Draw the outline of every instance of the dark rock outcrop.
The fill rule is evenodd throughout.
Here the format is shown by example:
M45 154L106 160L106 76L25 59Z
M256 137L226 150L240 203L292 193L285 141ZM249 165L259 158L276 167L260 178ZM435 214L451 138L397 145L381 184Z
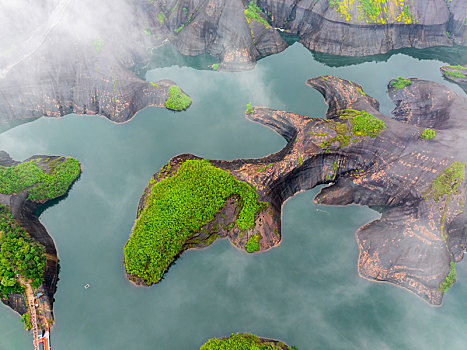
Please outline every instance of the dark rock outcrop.
M383 54L393 50L410 47L415 48L423 48L437 46L452 46L454 42L460 45L465 45L467 32L465 26L467 2L463 0L446 1L442 0L414 0L407 2L399 2L392 0L384 0L367 11L358 1L350 2L322 0L315 1L303 0L257 0L260 11L258 15L263 21L247 20L244 11L250 1L240 0L178 0L161 1L157 0L147 5L151 28L175 44L182 54L193 55L207 53L218 58L221 62L219 69L228 70L250 69L259 58L282 51L287 45L276 30L282 31L286 35L296 36L303 45L315 51L345 56L361 56Z
M41 302L41 306L39 310L38 319L42 326L47 327L51 326L54 320L53 313L54 296L58 279L58 259L57 252L54 241L45 228L40 222L36 213L40 206L50 201L58 198L49 198L38 201L34 201L28 198L28 191L27 189L18 193L9 195L5 194L0 194L0 204L8 207L13 217L35 242L39 244L45 248L45 255L46 261L43 276L43 282L36 291L37 293L42 292ZM27 312L26 302L21 294L14 294L2 299L2 302L10 307L21 315ZM36 155L24 161L25 162L35 159L40 159L36 165L43 170L48 171L50 167L55 166L65 158L57 156L44 156ZM12 160L6 152L0 150L0 166L13 166L21 163Z
M410 290L431 304L438 305L442 303L443 291L440 287L450 272L450 263L461 261L467 241L464 206L466 191L464 175L466 134L467 100L439 84L412 78L410 83L401 89L388 85L389 95L397 106L393 113L396 119L383 115L376 100L366 94L358 84L329 76L308 80L306 84L321 92L329 106L326 118L312 118L261 107L254 108L247 118L269 127L284 137L288 143L281 151L260 159L245 159L229 161L210 160L211 164L229 172L235 177L255 187L260 200L268 202L270 207L257 215L254 229L241 232L236 226L227 228L228 223L235 221L238 203L230 201L214 220L220 228L217 237L228 237L235 246L244 249L249 238L259 232L261 251L277 246L281 237L281 209L284 202L293 195L321 184L329 184L316 197L317 203L331 205L357 204L378 207L382 213L382 218L360 228L356 235L360 251L358 266L361 276L372 280L389 282ZM384 128L365 122L354 128L352 123L357 121L347 116L368 116L370 114L384 123ZM195 242L189 239L184 248L202 247L212 242L212 237L197 235ZM192 155L186 154L172 158L170 162L173 173L186 159L200 159ZM432 139L424 139L420 136L426 128L432 128L436 134ZM159 181L156 174L150 182Z

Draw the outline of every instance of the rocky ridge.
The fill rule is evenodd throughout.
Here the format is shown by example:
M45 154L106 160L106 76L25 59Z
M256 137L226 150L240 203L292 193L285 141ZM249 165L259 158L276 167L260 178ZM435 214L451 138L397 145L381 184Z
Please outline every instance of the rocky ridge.
M371 280L387 282L398 285L414 293L432 305L440 305L447 285L453 285L451 263L461 262L467 242L464 207L466 192L464 173L466 158L464 150L466 132L463 126L467 117L467 99L437 83L415 79L403 80L400 86L395 79L388 86L388 94L396 105L391 118L379 112L379 103L363 91L361 85L330 76L307 80L307 85L316 89L323 95L329 107L325 118L312 118L256 106L247 112L246 118L271 128L286 139L287 145L280 151L260 159L242 159L230 161L210 160L211 164L232 174L236 179L245 181L256 189L259 199L270 205L256 217L255 226L249 230L240 230L234 223L240 204L231 198L213 221L186 241L182 250L207 246L219 237L228 237L233 245L244 250L251 236L259 235L260 251L268 250L281 242L281 209L284 202L298 192L327 184L315 198L317 203L329 205L359 204L377 208L382 212L381 218L360 228L356 234L360 252L358 263L360 275ZM173 175L181 164L189 159L201 159L189 153L170 159L170 172L162 177ZM140 202L139 210L143 208L149 184ZM152 184L160 180L156 174L151 180ZM432 136L425 136L427 129L432 130Z

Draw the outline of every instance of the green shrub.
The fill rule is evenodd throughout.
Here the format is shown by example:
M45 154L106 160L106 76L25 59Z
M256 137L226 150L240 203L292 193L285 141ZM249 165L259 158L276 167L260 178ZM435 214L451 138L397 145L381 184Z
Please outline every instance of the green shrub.
M321 145L323 152L328 153L330 152L329 147L333 146L333 144L337 142L341 148L360 141L360 139L354 136L366 136L372 138L380 135L381 131L386 128L385 123L366 111L362 111L351 109L339 110L338 112L340 114L339 119L349 121L351 129L343 122L332 120L325 120L327 126L336 133L336 135L322 142Z
M23 292L23 287L15 280L18 273L23 279L31 281L31 284L34 289L39 287L43 281L43 274L45 263L44 248L33 241L20 225L13 218L8 207L0 205L0 294L4 295Z
M254 113L254 110L253 110L251 102L247 104L247 107L245 112L246 114L250 114Z
M379 136L380 132L386 128L385 123L371 114L365 111L360 111L352 109L347 109L342 111L339 119L348 119L352 127L352 131L353 135L362 136L368 136L372 138Z
M446 70L444 72L445 76L449 77L450 78L466 78L466 75L463 74L458 71L454 71Z
M80 175L80 165L78 161L72 158L61 158L56 159L49 163L46 172L37 166L39 160L35 159L9 167L4 167L0 166L0 193L7 194L17 193L27 189L29 194L28 199L38 201L55 198L62 196L66 193L73 182Z
M254 335L248 334L233 334L229 337L221 338L222 339L215 338L208 340L205 344L201 346L200 350L281 350L285 348L285 344L282 343L282 346L278 346L273 342L265 341L267 342L262 342L260 338ZM288 347L286 349L292 350L292 348Z
M236 179L229 173L213 166L206 160L188 160L179 167L176 173L153 184L145 206L136 222L131 236L125 247L124 253L126 270L130 275L143 278L146 284L156 283L161 279L169 266L183 249L184 242L196 233L200 231L202 227L212 221L225 204L227 199L232 196L238 197L241 208L235 223L242 231L254 227L256 214L267 207L267 203L258 201L258 197L254 188L247 183Z
M212 64L211 67L213 70L217 71L219 67L220 64L218 63L214 63L216 64Z
M456 275L455 264L454 262L450 262L450 270L445 280L440 284L439 289L445 292L456 282Z
M402 77L399 76L398 78L391 81L390 85L396 89L402 89L407 86L410 85L411 85L411 81Z
M249 238L245 246L245 248L248 253L252 253L260 250L260 240L261 238L259 234L255 234Z
M435 130L427 128L419 135L420 137L421 138L427 140L433 139L435 136Z
M249 23L252 20L262 23L267 29L271 27L269 23L261 16L261 10L257 5L256 1L250 1L249 4L248 8L245 9L244 12L245 17Z
M188 95L184 94L178 86L174 85L169 88L169 96L165 102L165 107L168 109L176 111L181 111L185 110L191 105L192 101L192 100Z
M185 24L182 24L182 25L174 30L175 33L178 33L179 32L184 28Z
M159 20L161 25L165 24L164 23L164 21L165 17L163 13L161 13L163 12L159 13L157 17L158 17Z
M32 329L31 318L29 313L24 313L21 318L21 322L23 323L25 330L29 330L28 331Z

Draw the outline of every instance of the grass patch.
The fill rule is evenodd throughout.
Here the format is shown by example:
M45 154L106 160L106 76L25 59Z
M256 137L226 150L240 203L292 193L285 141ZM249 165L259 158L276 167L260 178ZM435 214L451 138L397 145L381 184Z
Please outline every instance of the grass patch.
M13 218L8 207L0 205L0 294L4 296L8 294L23 293L23 288L15 278L18 273L23 279L32 281L31 284L34 289L38 288L43 281L43 274L45 263L44 248L33 241L20 225Z
M428 128L427 128L418 136L421 138L426 140L430 140L434 138L435 136L435 130Z
M441 68L445 68L458 69L467 70L467 67L461 66L462 65L458 65L454 66L445 66Z
M233 334L229 337L225 337L221 339L215 338L208 340L205 344L201 346L200 350L280 350L285 349L292 350L295 348L288 347L283 343L279 342L277 345L273 342L262 342L260 338L254 335L248 334Z
M248 253L252 253L260 250L260 240L261 238L259 234L255 234L249 238L245 246L245 248Z
M251 102L247 104L247 107L245 112L246 114L250 114L254 113L254 110L253 110Z
M411 81L402 77L399 76L399 77L391 81L390 86L395 88L396 89L402 89L407 86L410 85L411 85Z
M246 18L249 24L251 20L253 20L262 23L265 27L267 29L271 28L271 26L261 15L262 11L261 10L257 5L256 1L250 1L248 6L244 11L245 18Z
M143 278L147 284L155 283L161 279L165 272L176 256L182 251L185 241L207 224L212 221L225 204L227 199L232 196L238 196L241 209L235 221L237 225L242 231L254 227L256 215L268 205L264 202L259 202L255 189L245 182L237 180L229 173L213 166L206 160L188 160L182 164L174 175L163 179L152 186L146 205L136 222L131 236L125 247L124 253L127 272L131 275Z
M36 165L40 160L34 159L30 161L21 163L15 166L7 167L0 167L0 193L7 194L12 194L20 192L27 189L29 194L28 199L35 201L40 201L60 197L66 193L73 182L80 175L80 165L78 161L72 158L58 158L48 164L48 169L44 171Z
M445 70L444 73L448 78L466 78L466 75L465 75L458 71L455 71Z
M168 109L176 111L181 111L185 110L191 105L192 101L192 100L188 95L184 94L178 86L174 85L169 88L169 96L165 102L165 107Z
M442 290L443 292L447 292L448 289L453 286L453 285L456 281L456 275L455 264L454 262L450 262L450 270L445 280L444 281L440 283L439 290Z

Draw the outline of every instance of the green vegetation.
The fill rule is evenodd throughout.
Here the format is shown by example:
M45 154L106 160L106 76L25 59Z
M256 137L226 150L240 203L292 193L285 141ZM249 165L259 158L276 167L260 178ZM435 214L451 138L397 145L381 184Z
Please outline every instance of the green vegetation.
M410 13L410 9L408 5L404 5L404 1L392 0L329 0L329 6L339 12L346 21L350 21L352 17L352 7L356 5L358 12L358 19L367 23L376 23L385 24L391 21L405 23L405 24L414 22L414 16Z
M455 71L445 70L444 73L446 77L451 78L466 78L466 75L465 75L458 71Z
M298 158L300 166L303 165L303 161L301 155L299 155L299 158Z
M332 171L331 169L331 173L326 176L326 179L331 180L335 180L335 179L337 176L337 172L338 168L337 163L338 162L334 161Z
M426 140L430 140L434 138L435 136L435 130L428 128L427 128L418 136L421 138Z
M101 52L105 44L103 40L99 38L97 38L92 41L95 51L99 53L100 52Z
M365 111L360 111L352 109L344 109L340 115L340 119L348 119L352 127L352 131L353 135L362 136L368 136L371 138L373 138L380 135L380 132L386 128L384 122L378 119L371 114Z
M461 66L462 65L458 65L454 66L444 66L441 68L447 68L456 69L463 70L467 70L467 67Z
M439 203L441 199L445 201L441 223L441 235L446 242L444 235L444 227L447 211L450 201L453 196L458 196L462 193L459 188L464 180L465 174L465 163L454 161L449 167L442 171L440 175L435 179L433 181L430 186L421 196L427 200L432 199L435 203ZM458 204L462 207L460 199Z
M399 76L398 78L393 80L390 84L390 85L396 89L402 89L407 86L410 85L411 85L411 81L402 77Z
M159 20L161 25L165 24L164 23L164 19L165 19L164 13L160 12L162 13L159 13L157 17L158 17Z
M362 21L376 23L385 24L391 21L398 22L402 22L406 24L414 22L414 16L410 13L410 9L408 5L404 5L404 1L392 0L329 0L330 7L333 8L340 13L342 17L344 17L346 21L350 21L352 17L352 7L356 6L358 13L358 19ZM389 7L391 10L387 11Z
M213 70L217 71L219 67L220 64L218 63L214 63L216 64L212 64L211 67Z
M177 255L182 251L185 241L214 219L215 215L221 210L229 197L234 196L238 197L241 208L235 221L238 228L242 230L248 229L254 226L256 214L267 207L267 203L258 201L258 197L254 188L247 183L236 179L229 173L213 166L206 160L188 160L179 167L176 173L153 184L145 206L136 222L131 236L124 250L126 270L130 275L140 277L148 284L155 283L161 279L169 266Z
M185 110L191 105L192 101L192 100L188 95L184 94L178 86L174 85L169 88L169 96L165 102L165 107L168 109L176 111L181 111Z
M174 30L175 33L178 33L179 32L184 28L185 24L182 24L182 25Z
M248 6L249 7L244 10L245 19L246 18L249 24L251 20L253 20L262 23L267 29L271 27L269 23L261 16L261 10L257 5L256 1L250 1Z
M260 241L261 237L259 234L255 234L249 238L245 246L245 248L248 253L252 253L260 250Z
M19 293L23 293L23 288L17 280L16 275L19 274L25 281L31 281L31 285L34 289L39 287L43 280L43 272L45 264L44 248L33 241L18 223L13 218L8 207L0 205L0 295L4 296L8 294Z
M445 280L444 281L440 283L439 290L442 290L443 292L447 292L448 289L453 286L453 285L456 281L456 275L455 264L454 262L450 262L450 270Z
M247 107L245 112L246 114L250 114L254 113L254 110L253 110L251 102L247 104Z
M80 165L78 161L72 158L64 158L60 157L50 162L47 166L47 170L45 172L37 165L41 159L35 159L21 163L15 166L7 167L0 166L0 193L7 194L17 193L27 189L29 193L28 199L35 201L39 201L59 197L65 195L72 183L80 175Z
M268 168L274 165L272 164L274 163L271 163L258 170L255 171L258 172L262 172L266 170Z
M25 330L30 330L32 329L31 318L29 313L24 313L21 318L21 322L23 323Z
M329 148L335 143L338 142L340 148L350 145L351 142L357 142L360 140L354 136L360 136L373 138L379 136L382 130L386 128L385 123L366 111L360 111L352 109L339 110L339 119L349 121L351 129L344 123L332 120L325 120L328 127L336 133L337 135L325 141L321 144L321 148L325 148L325 152L329 152Z
M293 350L294 348L287 347L285 344L280 342L277 345L273 342L262 342L260 338L254 335L248 334L233 334L229 337L221 338L222 339L215 338L211 339L202 346L201 346L200 350L280 350L284 349Z
M149 82L150 85L154 87L159 87L159 85L153 82Z

